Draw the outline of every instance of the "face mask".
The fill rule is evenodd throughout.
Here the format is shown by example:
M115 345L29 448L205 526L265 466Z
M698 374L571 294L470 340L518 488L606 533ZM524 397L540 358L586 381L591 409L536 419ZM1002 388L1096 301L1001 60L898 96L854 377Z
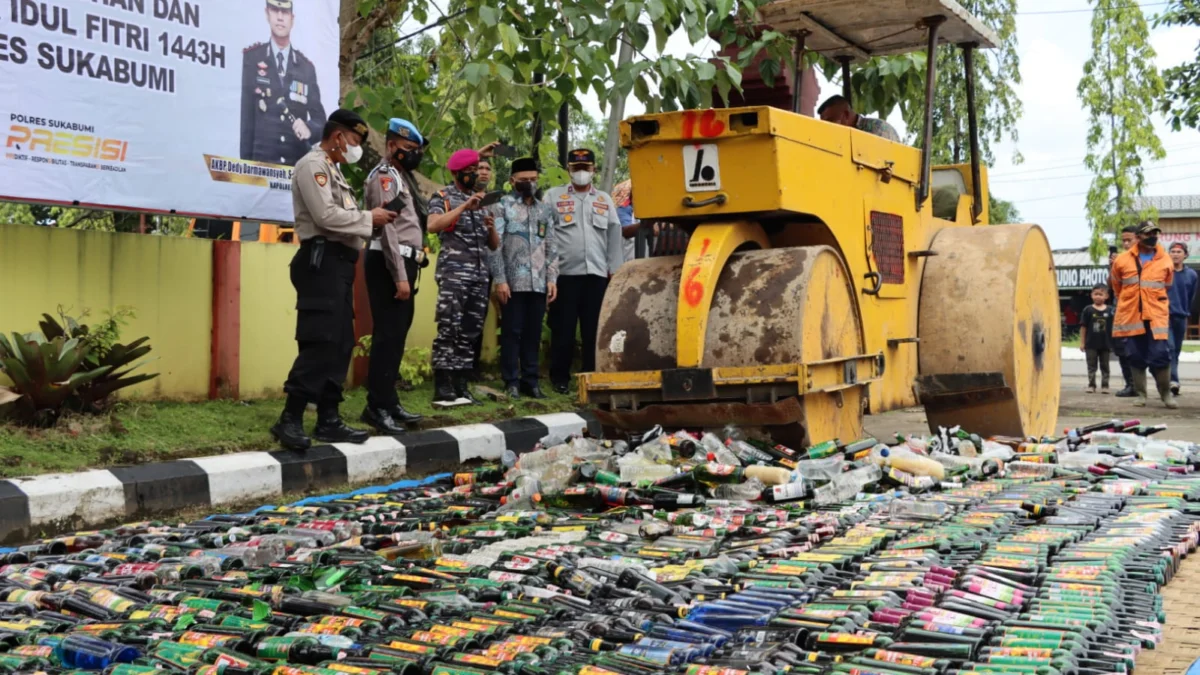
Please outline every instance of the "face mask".
M513 184L517 192L522 195L527 197L533 195L535 184L531 181L519 181Z
M398 161L403 168L409 171L415 171L419 166L423 158L424 152L420 149L410 151L406 151L404 157Z
M478 177L477 173L461 173L459 176L459 181L464 189L469 190L473 189L475 187Z
M586 170L579 170L571 173L571 177L574 184L578 186L585 186L590 185L594 174L594 172Z
M364 152L362 146L348 145L344 152L345 163L356 164L361 160Z
M1148 248L1152 248L1157 246L1158 242L1158 235L1146 236L1142 241L1142 245Z

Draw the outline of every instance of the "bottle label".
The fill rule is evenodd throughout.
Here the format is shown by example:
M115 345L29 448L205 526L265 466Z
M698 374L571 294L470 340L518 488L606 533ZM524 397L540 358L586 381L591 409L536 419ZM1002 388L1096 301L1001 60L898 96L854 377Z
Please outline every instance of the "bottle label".
M900 652L885 650L877 650L871 658L877 660L902 665L920 668L933 668L937 660L930 657L922 657Z
M696 664L691 664L685 672L685 675L748 675L750 671L719 667L720 666L711 666Z
M611 531L606 531L599 534L598 538L603 541L613 543L624 543L629 541L630 537L623 533Z
M222 635L198 632L196 631L187 631L180 636L177 641L183 644L209 648L222 646L234 642L239 639L237 635Z
M485 666L492 668L497 668L506 662L499 659L489 658L483 655L464 653L458 653L453 656L455 661Z
M875 636L844 633L820 633L817 637L818 643L835 644L860 645L873 645L875 641Z
M512 572L493 571L488 574L487 579L493 581L503 583L513 582L514 583L522 583L527 577L521 574Z
M806 490L803 483L796 482L772 487L772 496L775 500L780 501L795 499L799 499L805 496Z
M256 650L256 654L259 659L277 661L287 661L290 649L298 642L300 638L296 636L277 636L266 638L259 642Z
M9 650L9 654L25 657L36 658L48 658L52 656L54 652L54 647L45 645L20 645Z
M228 653L221 653L214 661L214 665L219 666L231 666L237 668L248 668L251 664L250 660L241 656Z

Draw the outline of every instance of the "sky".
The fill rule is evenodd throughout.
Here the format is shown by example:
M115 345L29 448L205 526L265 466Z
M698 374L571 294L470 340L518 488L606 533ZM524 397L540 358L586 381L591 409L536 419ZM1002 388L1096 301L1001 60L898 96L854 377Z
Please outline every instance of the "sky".
M1053 248L1085 247L1090 239L1084 200L1092 179L1082 161L1086 154L1087 114L1075 92L1091 50L1090 13L1088 0L1019 0L1017 23L1022 82L1015 88L1024 105L1024 114L1017 126L1018 142L1006 141L992 148L997 162L989 171L992 194L1016 204L1024 222L1039 224L1046 230ZM1152 116L1168 157L1147 167L1145 195L1191 194L1200 192L1200 131L1172 132L1164 116L1156 112ZM1200 27L1153 28L1149 41L1157 53L1156 64L1161 70L1193 59L1200 36ZM710 55L718 48L711 39L692 46L683 32L671 36L664 53ZM604 117L593 93L581 100L584 108L597 118ZM1164 9L1165 0L1140 0L1147 17ZM632 96L626 104L626 117L645 111ZM822 98L841 89L826 83L822 87ZM904 126L897 111L890 120L903 134ZM1014 150L1024 156L1023 164L1013 165Z

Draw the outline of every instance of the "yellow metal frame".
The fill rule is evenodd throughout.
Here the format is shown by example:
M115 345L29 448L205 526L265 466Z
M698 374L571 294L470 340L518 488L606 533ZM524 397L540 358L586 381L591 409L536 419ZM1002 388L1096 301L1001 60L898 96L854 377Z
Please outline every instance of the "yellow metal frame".
M758 223L743 221L732 223L707 224L697 227L691 236L683 267L677 318L677 363L679 368L695 368L701 365L704 353L708 317L718 278L730 256L745 244L751 243L760 249L770 248L766 234Z
M879 368L881 353L825 360L808 363L742 367L711 368L715 387L787 385L795 384L798 394L831 393L875 382L880 379ZM593 397L614 393L641 392L662 390L664 371L629 371L608 373L578 373L579 402L583 404L593 403ZM846 365L854 364L856 376L848 383L846 376Z

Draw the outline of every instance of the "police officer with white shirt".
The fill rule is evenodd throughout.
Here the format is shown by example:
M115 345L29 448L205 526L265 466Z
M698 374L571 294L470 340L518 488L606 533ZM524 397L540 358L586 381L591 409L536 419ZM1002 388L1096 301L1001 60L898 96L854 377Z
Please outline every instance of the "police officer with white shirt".
M568 154L568 167L572 184L551 189L543 199L559 214L556 248L559 261L558 296L550 317L551 337L550 380L556 392L567 394L571 375L570 369L574 359L576 327L578 325L582 340L582 372L594 372L596 341L601 304L611 276L623 263L622 233L616 204L609 194L599 190L592 184L595 171L595 153L588 149L575 149Z
M299 350L284 387L287 398L281 418L269 431L286 449L305 450L312 444L303 427L303 415L308 404L316 402L319 418L312 437L323 442L365 442L370 434L346 426L338 411L355 341L353 322L353 286L359 252L376 229L393 220L397 214L381 207L368 211L360 210L351 188L338 164L360 162L369 130L362 118L350 110L338 109L328 118L321 143L297 162L292 179L295 232L301 246L290 264L290 277L297 294L297 321L295 337Z

